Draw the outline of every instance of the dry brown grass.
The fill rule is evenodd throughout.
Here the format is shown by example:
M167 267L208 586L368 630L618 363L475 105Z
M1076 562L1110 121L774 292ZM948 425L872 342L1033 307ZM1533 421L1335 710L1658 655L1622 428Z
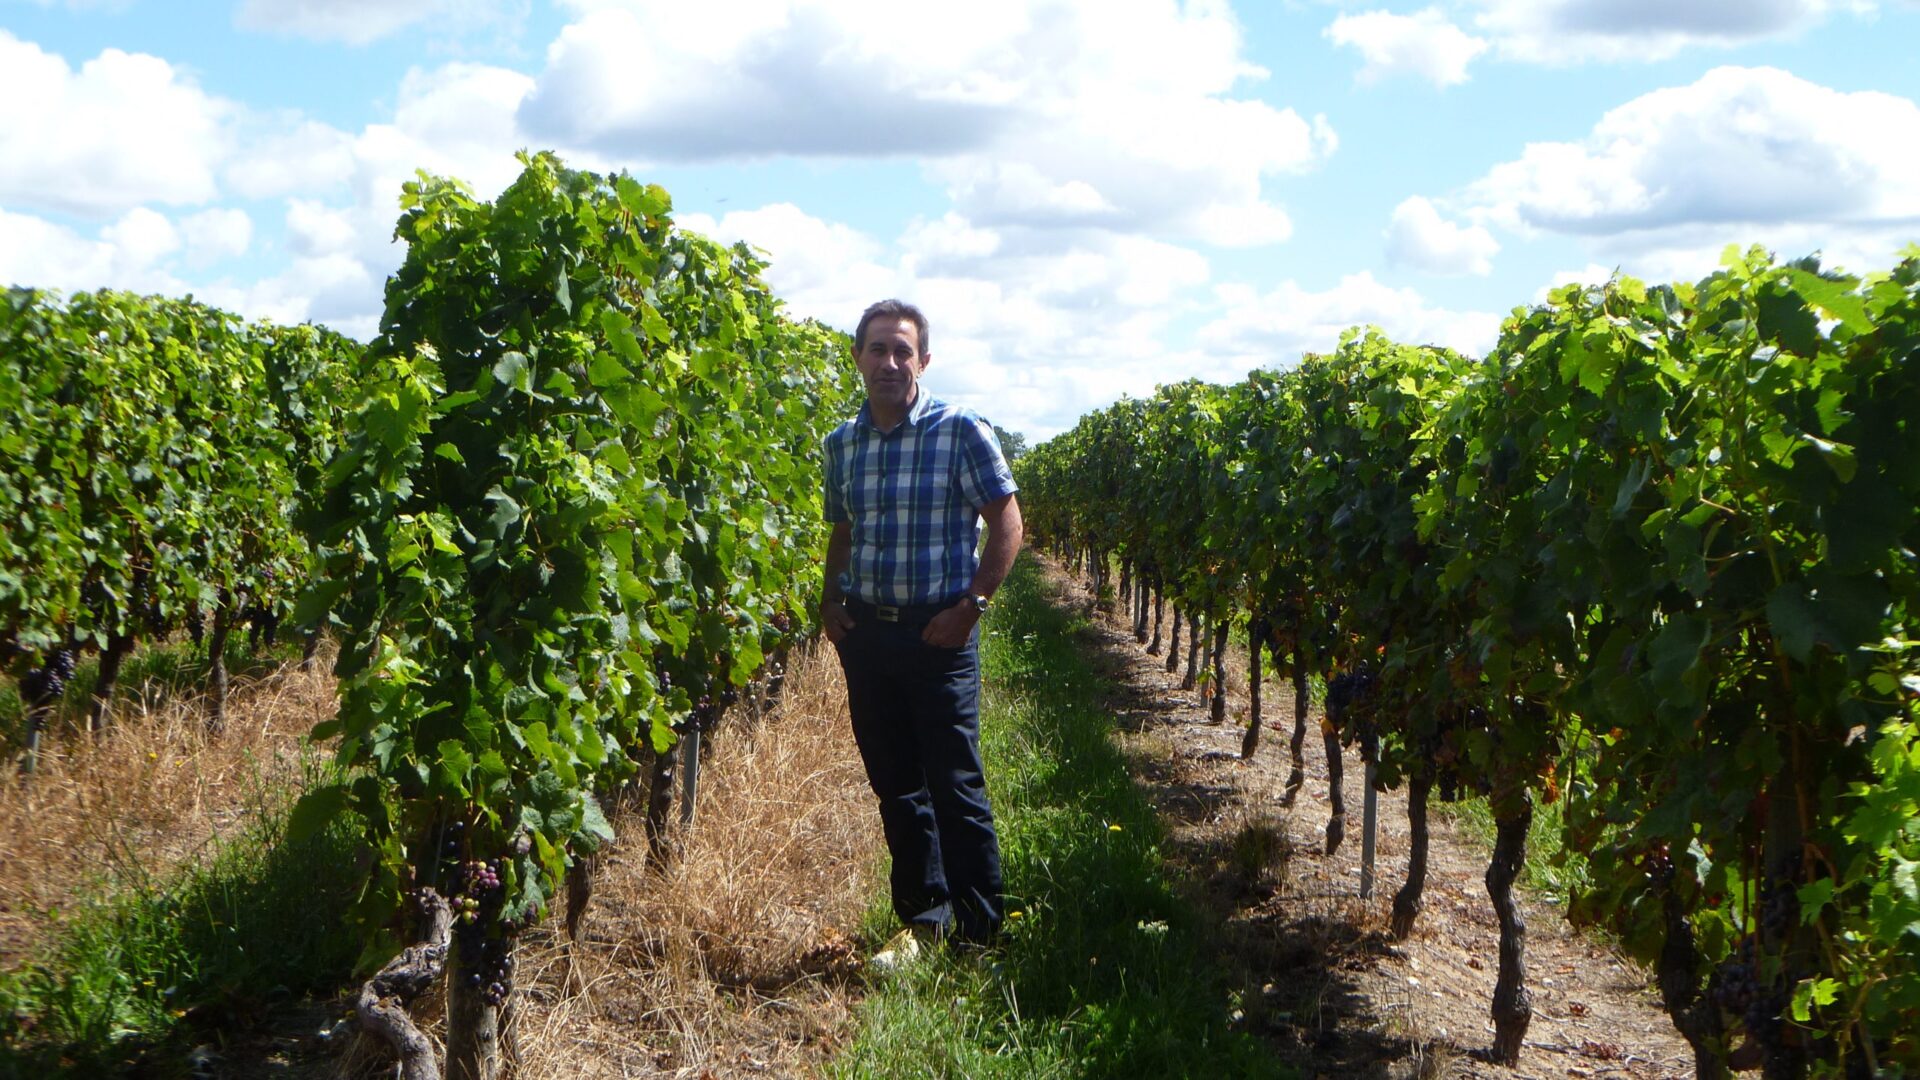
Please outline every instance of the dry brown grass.
M323 653L307 672L292 663L257 678L236 679L230 693L226 732L214 737L205 732L202 699L178 697L155 701L131 688L123 689L107 730L97 737L83 732L55 733L44 745L37 773L27 777L0 767L0 969L15 967L52 941L68 913L78 902L161 876L183 862L205 855L216 838L230 834L250 816L285 800L301 774L302 741L313 726L336 711L330 653Z
M883 847L876 814L846 721L843 685L832 651L797 655L782 702L756 725L731 715L711 740L695 824L679 837L680 857L664 866L648 864L641 820L632 811L614 814L621 841L599 860L593 902L577 943L568 943L558 917L528 933L518 956L520 988L513 1024L522 1077L787 1076L811 1073L848 1031L860 953L851 938L874 887L874 861ZM87 897L108 895L206 855L253 816L297 793L305 733L336 709L330 654L308 672L291 665L234 686L224 735L207 736L198 699L148 703L133 694L101 738L73 732L49 740L34 777L0 777L0 966L15 967L52 941L65 913ZM298 1071L384 1072L386 1055L350 1052L331 1064L309 1059ZM438 1027L437 1003L422 1001L420 1018Z
M578 943L570 946L556 919L529 934L517 958L523 994L515 1021L522 1078L669 1076L788 1076L810 1073L847 1030L857 954L850 937L874 888L873 862L882 845L876 813L845 718L844 691L833 653L825 648L795 660L783 702L755 728L732 718L718 730L704 769L696 822L681 840L681 856L663 867L647 864L640 820L628 813L615 819L621 840L599 865L593 901Z

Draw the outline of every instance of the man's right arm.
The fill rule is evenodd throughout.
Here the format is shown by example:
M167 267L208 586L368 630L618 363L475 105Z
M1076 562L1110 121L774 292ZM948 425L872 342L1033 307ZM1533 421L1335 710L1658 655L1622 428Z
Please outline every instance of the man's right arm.
M823 631L831 642L838 645L855 623L843 604L845 597L841 593L840 579L850 565L852 546L850 522L840 521L832 524L826 552L820 618Z

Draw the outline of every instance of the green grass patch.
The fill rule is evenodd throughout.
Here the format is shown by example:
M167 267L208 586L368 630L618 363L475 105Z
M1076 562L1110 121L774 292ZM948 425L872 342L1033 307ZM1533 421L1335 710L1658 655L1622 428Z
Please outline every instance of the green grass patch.
M980 962L938 952L894 975L881 976L860 1009L860 1032L832 1069L843 1077L1262 1077L1291 1075L1264 1044L1230 1026L1231 989L1214 976L1202 925L1177 895L1160 855L1161 834L1154 810L1129 775L1125 759L1110 739L1112 720L1099 706L1102 683L1073 643L1078 619L1047 604L1032 562L1022 560L999 596L983 640L983 743L1010 898L1006 938Z
M356 840L345 822L302 843L285 843L285 811L266 813L209 859L161 880L126 882L71 919L43 960L0 975L0 1076L109 1075L173 1058L191 1040L222 1037L262 1019L273 1006L304 996L331 993L348 980L359 944L341 931L339 914L353 899L351 867L358 856Z

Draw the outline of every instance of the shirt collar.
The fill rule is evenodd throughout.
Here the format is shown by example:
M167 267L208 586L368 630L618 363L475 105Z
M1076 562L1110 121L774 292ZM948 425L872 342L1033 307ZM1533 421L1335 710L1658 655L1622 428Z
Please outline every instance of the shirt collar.
M935 402L933 397L923 385L917 388L915 401L901 425L895 431L917 427L932 409ZM873 421L870 409L870 401L864 401L856 416L856 422L876 432L881 433Z

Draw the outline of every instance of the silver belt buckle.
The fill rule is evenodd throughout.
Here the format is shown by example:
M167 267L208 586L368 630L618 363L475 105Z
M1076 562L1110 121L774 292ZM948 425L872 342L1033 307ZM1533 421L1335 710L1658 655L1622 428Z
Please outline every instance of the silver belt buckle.
M886 605L874 605L876 619L886 622L899 622L901 612L899 607Z

